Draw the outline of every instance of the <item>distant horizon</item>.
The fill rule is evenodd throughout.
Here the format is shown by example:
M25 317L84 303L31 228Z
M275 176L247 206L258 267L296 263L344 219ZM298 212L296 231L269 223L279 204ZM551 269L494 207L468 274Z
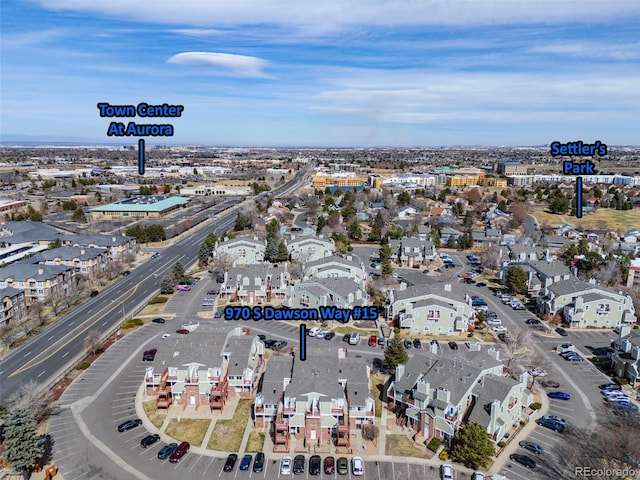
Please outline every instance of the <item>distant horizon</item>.
M149 145L233 145L274 147L306 145L310 148L415 148L449 145L546 145L556 141L600 141L609 145L632 145L638 142L637 115L640 110L640 2L623 0L576 2L572 0L488 0L484 1L328 0L312 3L277 0L191 1L178 3L167 1L114 2L109 0L16 0L0 2L0 103L0 140L129 144L137 141L137 129L149 125L171 125L173 136L144 137ZM136 116L102 116L98 105L135 106L183 106L179 116L159 117L135 110ZM126 132L114 128L119 122Z

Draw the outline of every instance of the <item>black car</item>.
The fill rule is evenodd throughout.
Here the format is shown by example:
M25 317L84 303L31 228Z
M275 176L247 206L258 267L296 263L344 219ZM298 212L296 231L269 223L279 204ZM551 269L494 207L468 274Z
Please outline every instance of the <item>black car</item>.
M334 338L336 334L334 333L336 332L327 332L324 337L325 340L330 340Z
M558 334L564 337L568 336L568 334L565 329L561 327L557 327L555 330Z
M160 435L158 434L150 434L141 439L140 445L144 448L146 448L152 445L160 440Z
M540 320L535 318L528 318L525 323L531 325L540 324Z
M228 455L227 459L223 468L224 472L229 472L233 470L234 467L238 457L238 455L234 453Z
M172 453L174 453L178 445L177 443L171 443L161 448L157 455L158 459L162 460L166 460Z
M342 341L345 342L349 342L351 335L352 334L345 334L343 337Z
M266 335L262 334L259 334L258 337L261 341L265 341L266 339Z
M95 297L99 295L99 291L95 290L93 290L90 295L90 297Z
M160 317L156 318L155 318L151 321L154 323L158 323L163 324L165 323L165 319Z
M255 456L253 467L253 472L258 473L263 472L265 456L263 452L257 452Z
M518 454L511 454L509 458L514 461L526 467L531 469L535 468L536 464L535 460L532 458L526 455Z
M305 457L302 455L297 455L294 457L293 466L293 473L297 475L302 474L304 474Z
M277 344L277 340L273 339L268 339L264 341L265 348L267 348L271 349L276 342Z
M607 383L609 384L605 384L599 385L599 389L602 390L618 390L618 391L622 390L622 388L619 384L613 383Z
M412 343L410 339L405 339L404 341L404 345L405 349L411 349L412 347Z
M498 339L499 339L504 342L506 342L506 333L502 332L497 335Z
M457 350L458 348L458 344L456 342L451 341L447 343L451 350Z
M123 276L127 276L130 275L131 271L130 273L130 270L127 270L122 273Z
M117 427L118 431L122 433L128 431L128 430L139 426L142 424L142 420L135 418L137 419L128 420L124 422Z
M145 361L154 361L155 357L155 354L144 354L142 360Z
M221 310L217 310L214 315L214 318L221 318L223 316L223 312Z
M321 470L321 457L318 455L312 455L309 461L309 474L312 475L319 475Z
M272 347L273 350L279 350L285 347L288 343L287 341L281 340L279 341L277 341Z
M440 346L439 341L434 339L435 340L431 340L430 344L433 345L434 345L438 348L440 348Z
M486 285L487 284L483 282L479 282L475 285L478 287L485 287Z
M418 349L422 348L422 345L420 340L418 339L414 339L413 342L413 347Z

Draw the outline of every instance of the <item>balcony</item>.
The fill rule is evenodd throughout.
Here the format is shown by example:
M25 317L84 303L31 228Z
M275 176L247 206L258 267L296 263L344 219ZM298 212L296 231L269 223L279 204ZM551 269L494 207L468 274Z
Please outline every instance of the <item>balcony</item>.
M450 415L452 414L445 414L444 416L446 420L453 422L456 422L458 418L458 415L456 414Z

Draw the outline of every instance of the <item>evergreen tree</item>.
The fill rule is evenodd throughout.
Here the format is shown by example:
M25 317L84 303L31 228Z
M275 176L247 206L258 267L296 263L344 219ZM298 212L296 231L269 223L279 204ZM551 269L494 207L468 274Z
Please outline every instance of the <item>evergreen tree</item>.
M203 242L200 247L198 255L200 264L202 265L206 265L211 254L211 251L209 247L206 242Z
M175 284L173 280L170 276L167 276L163 278L163 279L160 286L160 293L163 294L170 294L174 293Z
M28 409L19 407L12 410L5 416L4 443L6 449L4 455L8 463L17 471L28 472L31 465L44 455L44 451L43 446L38 445L37 425Z
M440 234L438 230L436 229L432 229L430 235L430 236L435 248L439 249L442 245Z
M326 225L327 223L326 218L322 215L320 215L317 220L316 233L318 235L320 235L323 229Z
M185 280L186 274L185 268L184 267L180 261L177 261L172 270L172 275L175 282L179 283Z
M49 243L48 247L50 250L53 249L62 247L62 242L60 238L57 238L57 239Z
M78 206L75 210L71 218L72 220L78 223L86 223L86 216L81 206Z
M267 239L276 239L279 233L281 224L276 219L272 219L265 227L267 234Z
M391 275L393 272L393 267L391 262L389 258L385 258L381 263L381 268L383 276L384 275Z
M289 256L289 253L287 247L284 242L280 242L278 246L277 262L278 261L283 262L288 260Z
M523 294L527 293L528 287L528 276L524 269L518 265L514 265L509 267L506 273L505 284L508 290L512 293L518 293Z
M483 425L478 422L473 421L468 423L462 428L458 429L454 435L452 453L455 459L469 468L474 469L487 466L495 453L495 449L490 436Z
M393 252L389 244L385 243L386 244L383 244L379 250L379 253L381 261L388 260L390 260L393 254Z
M210 252L213 252L216 242L217 244L218 239L217 235L213 232L211 232L205 237L204 242L207 246L209 248Z
M378 210L376 215L374 219L374 225L377 225L381 229L384 227L385 223L384 218L380 210Z
M362 232L359 224L356 219L349 225L348 230L349 238L353 239L354 240L360 240L362 237Z
M279 247L277 241L272 238L267 241L267 244L265 250L265 260L270 262L274 262L278 261Z
M408 360L408 354L399 335L395 334L389 346L385 350L383 362L383 366L386 368L395 369L397 365L406 363Z
M404 191L399 194L398 195L397 200L398 204L402 206L407 205L409 204L411 200L411 195L406 191Z
M382 228L378 224L374 222L370 231L367 238L368 241L377 242L381 241L382 235Z

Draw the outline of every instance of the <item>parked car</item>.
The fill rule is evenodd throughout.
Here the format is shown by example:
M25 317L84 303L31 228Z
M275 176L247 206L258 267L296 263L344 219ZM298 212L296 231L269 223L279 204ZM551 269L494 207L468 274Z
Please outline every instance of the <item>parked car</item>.
M165 323L165 319L160 317L156 318L155 318L151 321L154 323L158 323L163 324Z
M385 341L384 337L380 336L379 338L378 336L378 346L383 346L385 345Z
M368 346L372 347L377 345L377 336L375 335L371 335L369 338L368 342Z
M304 455L297 455L294 457L293 464L293 473L297 475L304 474L305 460L305 459Z
M190 448L190 444L187 442L183 442L179 444L174 453L172 453L169 457L169 462L172 463L176 463L188 452Z
M525 323L531 325L539 324L541 323L539 319L535 318L528 318Z
M251 454L245 454L242 459L240 464L239 469L240 470L244 471L249 470L253 458Z
M355 476L363 476L364 474L364 463L362 457L357 456L352 458L352 474Z
M139 426L142 424L142 420L137 418L135 419L128 420L119 425L117 428L120 433L125 432L131 429Z
M325 340L329 340L333 339L336 335L335 332L327 332L324 337Z
M292 461L291 457L285 457L281 459L280 464L280 474L283 475L290 475L291 473L291 467Z
M417 338L413 340L413 347L417 349L423 348L422 347L422 345L420 339L417 339Z
M332 456L326 456L324 460L324 473L327 474L334 474L335 472L335 458Z
M440 346L438 340L434 339L432 341L431 339L430 345L434 345L438 348L440 348Z
M639 411L639 407L636 405L631 403L625 402L619 402L615 403L610 404L614 409L621 410Z
M564 431L565 427L565 426L561 424L550 419L541 418L537 419L536 418L536 423L541 426L551 429L558 432L558 433L562 433Z
M568 334L565 329L561 327L557 327L555 330L558 334L564 337L568 336Z
M224 466L223 469L225 472L229 472L233 470L234 467L238 457L238 455L233 453L229 454L227 458Z
M90 297L95 297L99 295L99 291L95 290L94 290L90 293Z
M550 420L560 424L564 426L567 426L567 421L562 417L555 415L546 415L541 418L545 419Z
M181 284L176 287L176 289L179 291L191 291L191 286L189 285Z
M176 333L181 334L188 334L191 332L187 329L178 329L177 331L176 329Z
M411 349L412 347L412 343L410 339L405 339L404 341L404 345L405 349Z
M322 339L326 336L327 332L323 330L320 330L316 335L315 337L318 339Z
M492 329L495 332L505 332L507 331L506 327L505 327L501 325L499 325L492 327Z
M310 457L309 464L309 474L312 475L320 475L321 471L321 457L318 455L314 455Z
M536 443L531 441L523 440L519 442L519 445L523 448L533 452L537 454L542 454L544 451L543 447Z
M506 333L502 332L500 334L499 332L497 336L502 342L506 342L507 340Z
M253 472L258 473L262 472L264 467L264 464L265 456L263 452L260 452L256 453L253 465Z
M130 275L131 271L129 270L125 270L122 274L123 276L127 276Z
M607 384L603 384L598 387L602 390L606 389L617 390L621 390L622 388L619 384L613 383L609 383Z
M526 455L516 454L511 454L509 458L514 461L526 467L531 469L535 468L536 464L535 460L532 458Z
M348 334L344 334L342 341L345 342L349 342L351 335L347 333Z
M479 472L478 471L474 472L471 478L471 480L486 480L486 476L483 472Z
M448 464L442 464L440 467L440 474L441 480L454 480L454 470L452 465Z
M285 347L289 343L283 340L278 340L280 341L275 342L272 347L273 350L279 350Z
M549 380L547 381L545 381L541 382L541 386L545 388L558 388L561 386L560 385L557 381Z
M558 391L547 392L547 396L550 398L564 400L570 400L570 394L564 392Z
M162 460L166 460L176 449L179 445L176 443L171 443L161 448L157 455L158 459Z
M458 349L458 345L457 343L453 341L449 341L448 344L451 350L456 350Z
M347 475L348 473L348 459L345 457L339 457L337 461L337 470L339 475Z
M219 289L214 289L207 291L206 295L218 295L219 293Z
M144 448L146 448L152 445L160 440L160 435L158 434L150 434L141 439L140 445Z

